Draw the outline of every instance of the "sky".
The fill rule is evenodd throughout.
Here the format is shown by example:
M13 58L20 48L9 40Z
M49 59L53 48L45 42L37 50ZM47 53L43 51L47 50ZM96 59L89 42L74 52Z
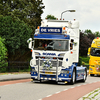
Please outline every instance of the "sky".
M100 1L98 0L43 0L43 3L45 7L44 11L43 9L44 12L41 17L43 18L41 19L46 19L44 18L48 15L52 15L59 19L61 18L61 13L67 10L74 10L77 12L66 12L62 14L62 18L64 18L66 20L74 20L74 19L78 20L80 24L80 28L79 29L83 31L88 30L86 29L90 29L92 32L96 32L99 31L100 33Z

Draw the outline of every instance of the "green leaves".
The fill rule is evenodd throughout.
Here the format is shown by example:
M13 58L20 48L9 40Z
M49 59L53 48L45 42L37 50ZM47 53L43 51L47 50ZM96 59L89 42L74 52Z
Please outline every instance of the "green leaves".
M4 1L0 0L0 15L7 16L11 15L10 16L14 19L17 19L19 22L19 19L24 21L24 22L29 24L30 27L35 26L36 28L36 25L40 24L41 20L41 15L43 12L44 7L42 1L43 0L2 0ZM33 22L33 18L35 21L36 22Z
M56 20L57 18L55 16L51 15L47 15L46 17L47 19Z
M7 47L6 49L4 42L4 38L3 40L0 36L0 67L6 67L7 65L7 61L6 63L7 57Z
M23 22L15 20L13 21L12 17L8 16L4 17L0 17L0 28L1 26L0 31L0 36L6 39L6 42L5 43L8 49L8 52L9 54L12 53L14 54L16 50L20 49L24 49L27 48L27 44L26 41L31 37L32 29L30 28Z
M25 41L31 37L33 38L35 30L35 29L39 24L40 26L41 20L41 15L43 12L44 6L42 2L42 0L0 0L0 36L3 38L5 38L5 44L8 50L8 58L9 58L14 55L14 59L18 54L16 53L21 53L19 55L21 55L22 53L20 52L22 52L26 51L26 53L28 48L27 46L27 42ZM22 56L18 57L21 58L21 57Z

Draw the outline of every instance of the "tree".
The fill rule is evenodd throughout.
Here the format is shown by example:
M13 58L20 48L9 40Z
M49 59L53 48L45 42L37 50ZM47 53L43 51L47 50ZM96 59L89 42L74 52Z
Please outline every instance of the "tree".
M46 18L47 19L51 19L56 20L57 18L55 16L51 15L47 15Z
M13 18L11 16L7 16L3 17L4 16L0 17L0 36L3 38L5 38L5 44L8 50L8 55L9 53L8 57L9 56L16 53L17 52L16 56L18 56L18 52L19 52L19 56L20 55L25 52L26 49L27 51L28 46L27 48L27 43L26 41L30 38L32 31L32 29L28 27L28 25L21 21L14 20L13 22Z
M89 29L88 29L84 31L86 32L84 33L88 34L92 34L92 31Z
M28 24L32 29L33 31L32 37L33 36L35 29L37 25L40 25L41 21L41 15L43 12L44 7L42 1L43 0L0 0L0 15L6 16L10 16L14 19L17 19L19 21L21 20Z
M25 60L25 57L21 56L23 54L20 52L26 51L28 50L26 40L31 37L33 38L33 36L35 32L35 28L39 25L40 25L41 21L41 15L43 12L44 6L42 2L42 0L0 0L0 36L4 37L6 39L5 42L6 40L6 45L8 49L8 58L10 58L10 57L14 60L18 59L23 57ZM27 54L26 52L25 55ZM12 17L9 17L10 16Z
M7 68L6 67L8 63L7 62L7 47L6 49L4 42L4 38L3 40L0 36L0 69L1 71L1 67L3 67ZM2 68L3 69L5 68Z
M90 43L91 45L90 41L86 35L83 34L85 33L80 32L80 45L79 52L81 56L86 56L87 54L88 47L90 47Z
M95 37L95 36L92 32L91 30L85 30L85 32L80 32L80 45L79 52L81 56L87 56L88 49L91 45L92 42Z
M96 37L100 37L100 32L99 31L94 33Z

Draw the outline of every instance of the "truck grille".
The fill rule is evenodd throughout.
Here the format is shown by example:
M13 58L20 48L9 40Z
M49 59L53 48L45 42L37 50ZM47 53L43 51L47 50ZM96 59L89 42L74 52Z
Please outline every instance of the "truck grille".
M100 65L95 65L96 71L99 72L100 72Z
M57 67L57 60L53 61L51 61L52 67ZM40 66L42 66L44 62L44 60L40 59ZM62 61L60 59L58 67L61 66L62 66ZM39 64L39 60L37 58L36 63L37 66ZM46 59L45 61L47 61Z
M96 45L100 45L100 41L95 42L98 44Z

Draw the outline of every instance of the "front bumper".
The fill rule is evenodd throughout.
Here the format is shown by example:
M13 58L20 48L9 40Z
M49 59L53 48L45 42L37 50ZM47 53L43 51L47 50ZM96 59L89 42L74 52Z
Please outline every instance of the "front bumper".
M69 77L69 74L62 74L58 75L58 77L55 76L57 75L49 75L43 74L45 75L41 74L39 76L37 75L32 74L34 75L32 75L31 73L31 79L36 80L47 80L51 81L49 80L54 81L65 81L70 82L71 81L71 77Z
M95 67L89 66L89 74L93 74L100 75L100 69L99 69L94 66Z

